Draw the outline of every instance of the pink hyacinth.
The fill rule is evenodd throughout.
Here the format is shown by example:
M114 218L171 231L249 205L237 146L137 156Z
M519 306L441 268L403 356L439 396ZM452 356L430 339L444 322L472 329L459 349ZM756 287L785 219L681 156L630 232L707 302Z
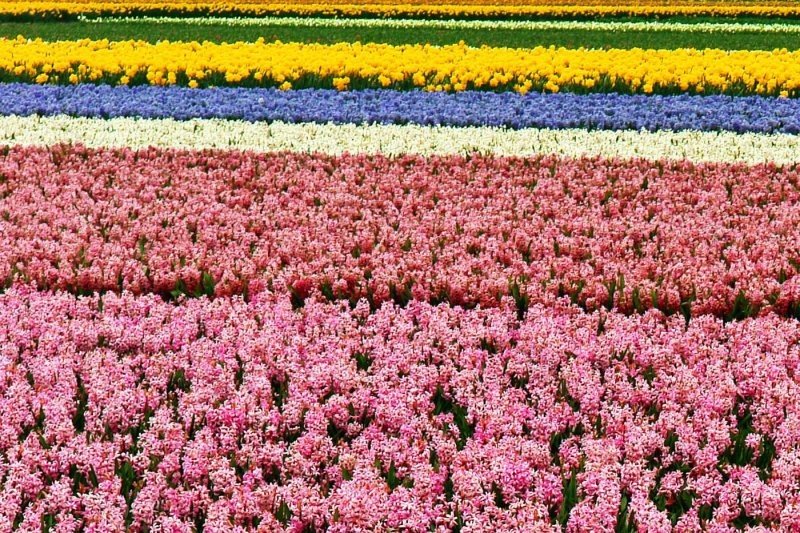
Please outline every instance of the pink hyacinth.
M737 318L772 309L782 315L800 315L800 244L798 169L756 166L556 158L420 157L342 156L160 150L92 150L58 145L51 148L9 148L0 159L0 280L34 282L39 288L66 289L78 293L127 290L134 293L243 295L289 287L298 305L316 290L333 299L369 299L374 308L389 299L402 304L410 299L470 306L498 306L503 295L514 295L521 308L564 294L591 311L605 306L627 313L656 307L670 313L707 314Z
M800 363L800 323L774 314L728 323L709 316L686 320L654 310L631 316L605 309L587 313L562 301L546 306L534 303L522 320L509 298L489 310L413 301L403 308L387 302L370 313L368 304L333 303L314 293L296 310L289 292L260 292L247 302L239 297L181 299L177 304L153 295L113 294L78 297L65 292L44 292L20 285L0 296L0 528L38 529L44 523L60 530L212 530L449 531L459 526L467 530L595 531L615 529L621 520L643 531L729 529L745 524L792 530L799 522L800 394L795 373Z

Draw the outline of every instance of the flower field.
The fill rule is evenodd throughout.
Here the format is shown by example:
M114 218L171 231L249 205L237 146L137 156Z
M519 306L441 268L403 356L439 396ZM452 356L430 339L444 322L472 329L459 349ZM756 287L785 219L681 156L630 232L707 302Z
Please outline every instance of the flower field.
M0 531L189 532L535 532L800 531L800 10L794 2L496 0L271 2L177 0L0 2Z

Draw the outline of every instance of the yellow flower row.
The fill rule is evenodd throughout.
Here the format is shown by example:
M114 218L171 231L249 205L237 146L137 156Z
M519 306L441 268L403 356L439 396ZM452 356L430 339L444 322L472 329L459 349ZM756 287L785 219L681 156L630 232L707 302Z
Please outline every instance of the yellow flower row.
M284 89L314 86L344 89L367 87L421 88L439 91L459 91L472 88L494 90L597 91L612 90L646 93L674 92L794 95L800 94L800 53L783 50L759 51L610 49L598 50L535 47L531 49L471 47L462 44L446 46L340 43L335 45L266 43L263 39L250 43L214 44L129 41L117 42L84 40L52 42L20 39L0 39L0 78L50 83L104 82L108 83L205 86L214 85L278 86Z
M430 6L439 4L452 5L482 5L486 6L495 5L541 6L546 5L640 5L663 6L712 5L761 5L784 6L793 4L795 0L775 0L769 1L747 0L578 0L449 0L443 1L429 0L330 0L326 4L333 5L397 5L401 6L408 5ZM106 0L100 2L96 0L51 0L49 4L79 4L88 5L102 3L107 4L128 5L132 4L167 7L172 6L209 4L237 6L242 5L254 5L260 3L254 0L219 0L215 1L201 0ZM283 4L308 5L321 3L320 0L294 0ZM20 3L15 0L2 0L7 4ZM34 3L49 3L42 0L30 0ZM260 2L266 4L277 4L280 2Z
M249 16L278 15L407 16L458 17L585 17L629 15L636 16L702 15L735 16L800 16L800 7L797 2L708 1L626 0L619 2L604 0L581 0L576 4L567 0L448 0L444 3L415 0L398 1L386 0L368 0L360 2L322 2L318 0L302 0L290 2L257 2L253 0L204 1L200 0L107 0L103 1L85 0L41 1L0 0L0 17L38 18L65 17L80 15L191 14L235 14Z

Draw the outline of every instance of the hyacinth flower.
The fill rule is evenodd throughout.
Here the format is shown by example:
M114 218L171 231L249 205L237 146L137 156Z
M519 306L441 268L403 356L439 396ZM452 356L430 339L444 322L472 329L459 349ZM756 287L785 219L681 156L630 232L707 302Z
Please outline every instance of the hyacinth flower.
M603 307L629 313L655 308L686 317L706 313L735 319L771 310L785 316L798 315L798 277L797 170L791 167L559 158L434 157L324 156L222 152L95 150L62 146L50 148L13 148L0 158L2 229L9 238L0 245L0 277L7 285L22 281L79 294L110 290L160 294L168 299L186 295L247 295L282 286L291 292L298 307L315 290L333 301L366 298L376 307L388 299L403 304L413 299L467 306L497 306L504 295L512 296L521 308L563 296L591 311Z
M154 295L108 294L85 297L17 288L0 295L0 360L6 373L2 385L0 524L31 529L43 524L66 529L222 528L373 530L381 528L418 530L487 527L594 530L622 525L659 530L733 527L743 520L791 529L800 524L796 510L796 390L794 373L800 361L800 323L773 315L726 323L707 316L686 321L654 310L635 317L604 310L586 313L565 302L547 306L533 304L521 321L510 298L493 310L411 302L404 308L388 303L373 311L365 299L352 306L312 297L297 311L288 293L263 293L247 303L242 298L186 299L177 306Z

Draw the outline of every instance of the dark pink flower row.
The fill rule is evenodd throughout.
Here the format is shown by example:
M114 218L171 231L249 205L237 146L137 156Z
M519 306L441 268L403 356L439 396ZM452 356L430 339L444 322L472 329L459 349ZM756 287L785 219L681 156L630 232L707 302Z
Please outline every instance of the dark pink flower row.
M721 531L758 524L787 531L800 529L800 322L772 315L732 322L706 316L686 322L653 310L632 317L602 310L589 313L565 305L533 306L522 322L508 299L487 310L412 302L405 309L388 302L373 312L363 299L354 308L312 297L301 310L294 310L288 297L262 293L246 303L240 298L190 299L177 306L154 295L109 294L82 298L17 287L0 296L0 529L58 527L58 531L189 530L340 531L547 531L566 525L568 531L613 531L619 520L642 531Z
M0 280L22 279L46 287L85 291L126 289L135 293L242 294L290 286L299 302L316 288L332 299L367 297L374 306L389 299L495 306L503 294L514 294L521 306L563 294L592 310L604 305L627 312L655 307L671 312L742 317L773 306L782 314L800 314L800 173L796 168L634 161L535 159L406 157L394 160L378 156L331 157L295 154L260 155L225 152L94 150L61 146L49 149L11 148L0 159Z

